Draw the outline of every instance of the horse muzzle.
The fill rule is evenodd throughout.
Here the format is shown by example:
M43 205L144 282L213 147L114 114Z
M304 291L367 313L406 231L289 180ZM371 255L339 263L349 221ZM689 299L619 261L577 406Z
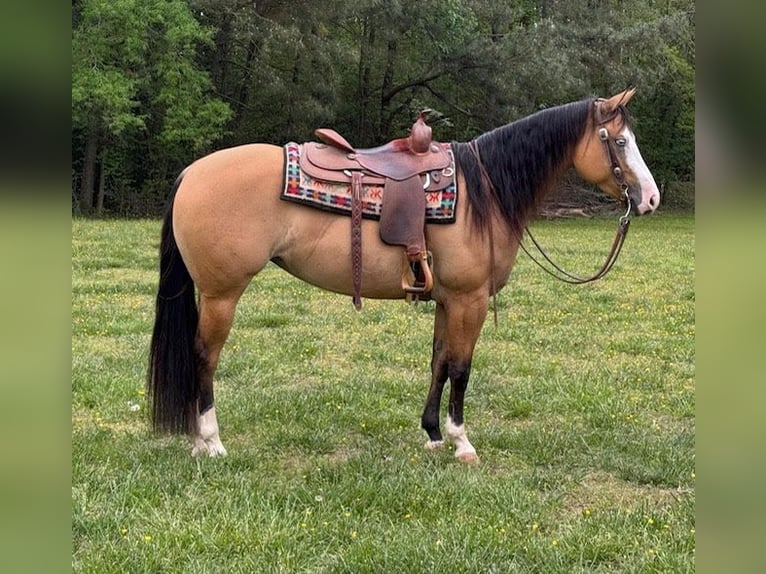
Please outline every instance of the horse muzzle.
M639 216L653 213L659 205L661 196L660 192L656 185L642 185L629 188L628 194L632 208L631 212Z

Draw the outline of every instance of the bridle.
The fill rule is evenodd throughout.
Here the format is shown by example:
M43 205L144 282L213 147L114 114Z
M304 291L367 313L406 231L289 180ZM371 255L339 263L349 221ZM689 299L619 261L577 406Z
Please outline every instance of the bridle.
M629 191L629 185L625 182L624 173L618 159L618 155L614 147L614 142L609 136L608 129L603 126L611 121L620 113L619 108L608 117L604 117L602 111L600 103L606 100L599 98L594 103L594 113L596 125L600 126L598 132L600 140L603 142L611 171L623 194L627 196ZM629 196L628 202L630 206Z

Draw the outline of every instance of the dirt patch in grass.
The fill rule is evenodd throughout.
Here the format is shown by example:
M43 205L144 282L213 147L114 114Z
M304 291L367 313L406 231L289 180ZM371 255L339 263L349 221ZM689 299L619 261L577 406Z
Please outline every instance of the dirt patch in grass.
M147 432L148 424L146 420L112 420L84 409L78 409L72 413L72 428L73 432L82 432L98 430L108 430L112 432L127 434L144 434ZM161 437L152 437L158 439Z
M334 466L344 464L348 462L359 455L358 450L349 446L342 446L332 452L310 456L300 452L296 453L283 454L280 466L286 474L293 475L301 475L306 473L319 466Z
M598 510L621 510L630 511L643 505L647 505L658 508L664 508L672 506L682 497L690 493L688 489L676 488L664 488L625 481L608 472L600 471L595 471L585 475L578 483L573 490L564 495L562 509L565 514Z

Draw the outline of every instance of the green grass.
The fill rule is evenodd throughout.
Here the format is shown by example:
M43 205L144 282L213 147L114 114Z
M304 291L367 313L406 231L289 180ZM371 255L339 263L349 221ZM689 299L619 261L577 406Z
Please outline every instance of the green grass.
M662 214L634 221L623 254L612 274L596 284L576 288L554 281L521 254L508 287L498 297L499 326L488 320L478 346L466 401L466 426L482 462L473 468L459 464L450 451L427 452L418 422L428 386L433 304L365 301L361 314L353 311L350 299L311 288L270 265L257 277L240 302L234 329L222 356L216 386L219 423L228 458L193 460L185 438L157 438L148 431L143 385L153 313L159 221L72 221L72 563L74 572L392 572L396 573L455 572L694 572L694 386L694 221L691 216ZM563 220L536 223L536 235L564 265L584 274L598 268L615 232L612 220Z

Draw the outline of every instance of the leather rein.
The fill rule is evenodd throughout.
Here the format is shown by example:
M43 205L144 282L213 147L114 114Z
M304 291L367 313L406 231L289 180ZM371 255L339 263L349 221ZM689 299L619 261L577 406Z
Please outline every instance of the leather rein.
M629 216L632 209L630 198L626 190L625 194L628 204L627 212L620 217L616 234L609 253L603 265L594 275L585 278L579 277L565 270L554 262L533 236L528 227L525 227L526 232L535 247L543 257L556 271L552 271L531 254L519 237L519 244L522 250L545 272L563 282L571 284L586 284L602 278L611 271L620 253L629 229L630 220Z
M629 185L625 182L624 173L618 159L618 155L614 147L614 143L604 125L615 117L616 113L606 118L603 117L599 104L601 100L595 100L596 123L599 127L599 137L603 144L612 174L624 195L627 202L627 212L620 217L614 241L604 263L596 273L589 277L579 277L565 270L554 262L530 232L529 227L525 225L525 230L532 243L542 256L554 270L550 269L538 259L532 255L523 242L523 238L517 235L517 239L521 248L530 258L535 263L548 274L563 282L571 284L586 284L602 278L612 269L620 253L629 229L632 204L629 194ZM484 185L490 189L494 186L480 158L476 141L469 142L469 147L476 159L480 169ZM490 252L494 250L490 236ZM495 290L493 277L493 294ZM517 234L514 228L512 233Z

